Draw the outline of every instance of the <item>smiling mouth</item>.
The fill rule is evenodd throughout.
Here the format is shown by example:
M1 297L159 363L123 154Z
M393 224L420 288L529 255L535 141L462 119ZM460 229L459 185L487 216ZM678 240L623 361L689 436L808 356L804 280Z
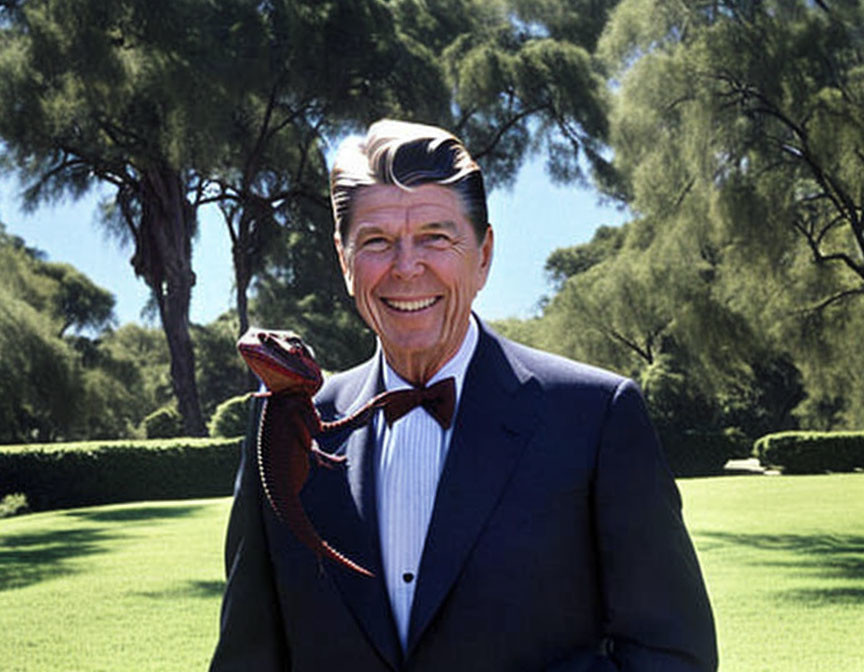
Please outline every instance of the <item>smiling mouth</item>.
M417 312L427 308L438 302L441 297L434 297L426 299L412 300L381 299L384 304L393 309L400 312Z

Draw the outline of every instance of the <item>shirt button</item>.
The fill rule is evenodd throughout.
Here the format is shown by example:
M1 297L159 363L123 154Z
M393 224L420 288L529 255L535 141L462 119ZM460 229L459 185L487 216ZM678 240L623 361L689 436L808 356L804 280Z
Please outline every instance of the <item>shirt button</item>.
M414 574L410 572L407 572L403 573L402 578L405 583L411 583L414 579Z

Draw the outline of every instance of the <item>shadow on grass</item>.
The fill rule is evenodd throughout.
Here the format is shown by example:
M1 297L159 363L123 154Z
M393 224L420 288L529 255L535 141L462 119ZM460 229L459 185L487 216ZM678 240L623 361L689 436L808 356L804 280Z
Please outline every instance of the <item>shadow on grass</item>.
M173 600L177 599L222 597L225 587L225 580L211 581L190 580L177 587L159 591L149 591L136 593L136 595L154 599L168 599Z
M863 582L861 587L853 586L800 588L778 591L778 598L783 600L805 602L814 606L821 604L860 604L864 598L864 536L820 534L807 535L795 534L733 534L722 532L700 532L696 535L714 546L723 544L743 546L763 552L760 560L754 561L757 565L782 568L812 578L835 581L839 580Z
M69 562L75 559L107 551L109 542L117 536L99 528L82 528L49 531L33 534L5 534L0 540L0 591L23 587L45 580L70 574L76 571Z
M77 571L73 561L82 557L107 552L114 541L124 536L122 525L112 526L111 523L129 523L177 518L194 514L205 507L201 504L167 505L147 503L142 505L74 510L63 514L77 521L58 524L56 529L35 533L3 534L0 538L0 591L23 587L46 580L71 574ZM106 523L106 525L81 527L84 521L95 523Z
M786 591L780 596L785 600L805 602L813 606L828 605L846 605L860 607L864 598L864 588L850 588L799 589Z
M178 505L170 506L154 504L148 504L137 506L124 506L120 508L106 510L102 508L76 510L67 512L66 516L97 522L124 522L145 521L169 518L178 518L193 514L203 508L201 504L191 505Z

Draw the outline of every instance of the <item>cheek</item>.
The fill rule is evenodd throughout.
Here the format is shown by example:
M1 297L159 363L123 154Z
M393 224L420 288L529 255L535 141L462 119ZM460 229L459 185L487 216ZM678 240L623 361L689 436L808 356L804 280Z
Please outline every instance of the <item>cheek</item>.
M361 314L368 318L372 317L378 306L373 297L375 291L385 274L385 265L366 262L357 264L353 268L352 286L355 303Z
M377 264L372 260L361 258L355 261L352 270L352 285L356 296L367 294L377 285L383 272L381 264Z
M453 286L453 291L459 301L472 301L474 297L482 285L482 274L480 269L479 260L472 260L467 262L462 259L462 263L451 269L450 277L454 279Z

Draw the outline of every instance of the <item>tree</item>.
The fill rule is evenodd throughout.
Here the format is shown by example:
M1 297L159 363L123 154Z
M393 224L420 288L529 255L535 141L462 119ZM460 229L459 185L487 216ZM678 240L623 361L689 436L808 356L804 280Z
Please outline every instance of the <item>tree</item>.
M58 336L62 338L69 328L101 330L109 325L114 319L113 313L115 302L114 296L108 291L95 285L89 278L69 264L52 262L40 264L38 272L56 280L59 286L57 291L53 296L53 313L63 320Z
M171 355L172 381L188 434L205 434L194 378L194 356L187 326L190 294L195 278L191 268L191 241L197 227L196 210L203 198L201 170L214 163L228 119L224 111L236 87L205 55L237 44L234 28L243 16L243 3L212 4L189 0L162 7L135 0L107 4L84 0L65 2L41 1L24 3L6 13L0 56L0 135L6 141L8 162L28 184L24 199L29 206L64 195L79 196L98 181L115 189L111 222L134 247L133 269L148 284L161 319Z
M46 442L62 438L75 419L80 399L76 394L80 381L73 350L57 337L49 317L40 313L25 301L15 296L4 286L0 286L0 443L13 443L31 441Z
M385 114L445 124L459 132L486 167L492 186L510 181L527 151L547 150L553 175L564 181L584 177L578 158L583 155L599 177L609 172L601 151L605 125L602 81L592 73L590 53L610 2L575 2L562 11L549 3L456 1L433 7L415 0L326 3L298 0L268 3L184 1L158 8L142 0L125 0L108 5L90 0L38 0L5 6L0 55L0 134L7 143L7 164L29 183L25 199L33 206L47 199L80 195L98 181L114 189L106 221L134 246L133 269L149 285L170 350L173 388L188 434L205 433L197 390L188 312L194 277L190 259L199 206L220 203L232 239L241 329L246 324L245 291L260 268L277 224L295 232L306 231L309 203L325 207L325 142Z
M442 7L425 22L405 20L406 30L418 40L430 39L419 29L450 29L450 41L431 40L440 50L448 83L454 92L454 129L462 137L474 157L483 165L488 184L493 187L511 183L527 153L544 152L551 177L560 182L587 181L584 164L597 181L612 184L611 168L603 155L607 130L606 95L602 79L593 67L592 54L605 18L614 1L555 2L512 0L500 3L488 3L492 9L482 10L484 3L466 1L463 11L476 19L460 21L462 28L453 28L450 7ZM416 3L403 3L412 8Z
M595 230L591 243L558 249L552 252L546 261L545 270L553 284L558 290L562 288L568 278L586 272L592 267L616 255L625 240L626 226L616 227L602 225Z
M0 300L0 443L134 437L140 435L139 424L148 413L171 399L168 350L159 331L130 324L113 331L113 296L73 267L48 261L43 253L27 246L22 239L7 234L0 223Z
M864 41L859 29L864 17L860 3L822 2L774 2L664 3L651 0L623 0L612 16L598 50L618 84L609 128L615 163L631 208L640 216L654 218L664 237L708 239L723 258L724 273L717 290L722 302L793 358L812 397L836 409L837 392L851 400L859 397L861 356L846 347L864 286L864 230L862 226L864 141L862 72ZM862 414L854 400L844 412L848 422Z

